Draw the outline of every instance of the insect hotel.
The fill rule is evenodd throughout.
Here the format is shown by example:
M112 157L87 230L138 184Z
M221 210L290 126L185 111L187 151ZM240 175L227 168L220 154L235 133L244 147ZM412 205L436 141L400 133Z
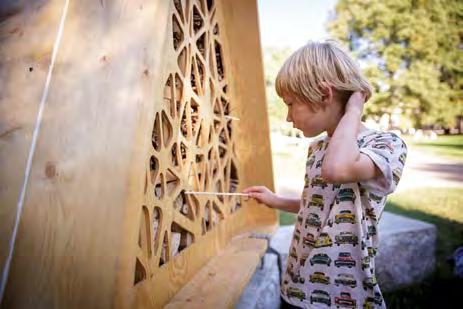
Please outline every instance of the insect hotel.
M1 74L0 117L0 226L1 308L170 308L185 307L218 308L232 307L252 275L267 246L266 240L247 237L251 232L272 233L278 224L276 211L244 199L239 193L244 187L259 184L273 188L272 168L256 3L248 0L185 0L153 1L61 0L27 1L4 1L0 6L0 70Z

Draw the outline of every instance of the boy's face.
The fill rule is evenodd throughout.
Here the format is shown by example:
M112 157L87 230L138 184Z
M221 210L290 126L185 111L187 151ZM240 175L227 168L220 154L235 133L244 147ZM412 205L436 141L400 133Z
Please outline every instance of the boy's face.
M302 131L305 137L313 137L318 135L323 132L328 130L332 120L330 116L330 112L328 108L324 108L320 107L315 110L310 109L309 104L302 101L292 96L285 95L282 98L288 108L287 119L288 122L292 122L294 127Z

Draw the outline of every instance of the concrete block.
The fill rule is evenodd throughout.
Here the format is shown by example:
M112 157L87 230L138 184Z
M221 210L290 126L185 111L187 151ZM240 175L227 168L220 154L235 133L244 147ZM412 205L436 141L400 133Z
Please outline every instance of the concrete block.
M278 309L280 306L280 276L278 266L277 254L266 253L263 258L261 263L258 267L235 306L236 309Z
M435 249L437 234L437 230L434 225L387 212L384 212L380 221L379 228L379 251L376 260L376 272L378 281L383 292L391 290L414 283L419 282L432 273L435 265Z

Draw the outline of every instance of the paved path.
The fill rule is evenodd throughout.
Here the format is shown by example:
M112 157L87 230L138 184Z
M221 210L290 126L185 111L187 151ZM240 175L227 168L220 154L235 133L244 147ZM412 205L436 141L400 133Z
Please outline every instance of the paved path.
M402 178L396 191L401 191L417 187L463 187L463 163L457 163L441 157L437 157L411 148L409 150L405 168L403 172Z
M409 148L406 164L402 177L396 192L421 187L458 187L463 188L463 163L459 163L440 157L433 156L424 152ZM303 179L298 179L294 180L275 177L275 184L277 193L287 196L299 196L303 185Z

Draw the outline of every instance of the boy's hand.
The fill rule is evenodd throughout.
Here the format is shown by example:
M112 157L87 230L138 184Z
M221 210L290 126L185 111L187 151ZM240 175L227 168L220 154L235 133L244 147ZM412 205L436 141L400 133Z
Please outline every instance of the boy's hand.
M254 199L259 203L263 203L272 208L277 208L277 206L279 202L279 197L266 187L264 186L253 186L247 188L243 190L243 193L247 193L250 197Z
M361 92L357 91L352 94L349 99L347 103L345 108L345 112L354 112L359 114L362 115L366 96Z

